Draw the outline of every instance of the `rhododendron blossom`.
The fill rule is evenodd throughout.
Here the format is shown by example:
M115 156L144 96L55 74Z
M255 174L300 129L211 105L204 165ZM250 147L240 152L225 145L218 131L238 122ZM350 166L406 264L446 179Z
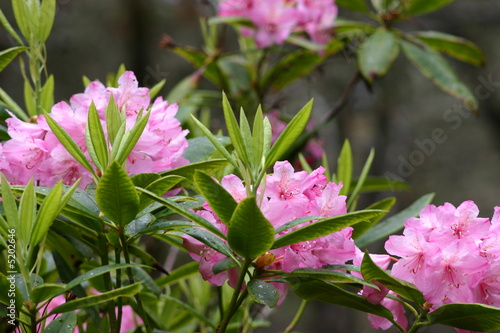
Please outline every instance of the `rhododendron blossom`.
M39 116L36 123L26 123L11 114L12 118L7 120L8 132L11 138L0 147L0 170L12 184L27 184L31 177L40 185L50 186L62 179L64 184L70 185L81 179L79 186L84 188L93 181L91 173L76 161L68 152L53 133L43 115ZM107 132L105 113L112 95L119 109L125 116L126 128L131 129L134 125L140 112L148 110L150 103L149 89L138 87L138 83L133 73L127 70L118 80L118 88L106 87L98 81L91 82L86 88L84 93L76 94L71 97L69 103L59 102L52 107L50 115L71 137L86 156L90 160L85 138L89 107L94 103L106 136ZM180 122L174 117L179 107L175 104L170 104L159 96L152 105L149 120L139 140L127 159L126 171L130 174L165 171L189 163L182 155L188 144L185 138L188 132L180 127Z
M315 216L330 217L346 213L346 197L338 194L343 184L327 183L327 178L323 174L325 170L321 167L310 173L304 171L296 172L288 161L275 162L273 174L267 176L265 189L258 189L264 191L263 198L260 208L264 215L276 229L288 222L297 218L307 216ZM289 271L304 267L320 268L325 265L342 264L354 260L358 251L351 237L353 228L347 227L335 233L316 239L286 246L269 251L265 260L259 261L264 265L263 269ZM204 279L216 285L221 285L228 279L231 286L235 286L239 271L235 268L214 275L212 268L215 264L226 257L189 236L184 235L184 245L190 252L192 258L200 261L200 271ZM238 202L247 197L245 187L240 179L234 175L228 175L221 180L221 184L232 196ZM227 233L227 227L219 219L206 202L204 208L197 213L213 224L223 233ZM273 283L279 290L281 302L286 294L287 284ZM279 236L315 221L310 221L281 232Z
M479 210L473 201L465 201L460 206L456 207L449 203L439 206L429 205L424 208L419 217L407 219L403 235L391 235L385 245L385 249L392 255L399 257L398 261L392 266L392 275L412 283L423 293L424 297L431 307L431 311L445 304L452 303L480 303L500 307L500 266L498 262L500 251L500 243L498 239L498 231L500 219L500 207L495 207L495 212L491 221L487 218L478 218ZM375 319L376 327L387 328L386 325L380 325Z
M242 32L245 36L255 38L256 45L260 48L264 48L274 45L280 45L289 37L292 32L305 32L309 36L311 40L318 43L325 44L329 40L330 31L334 25L334 21L337 16L338 10L333 0L224 0L219 3L219 16L223 17L228 16L238 16L246 18L252 22L254 29L243 28Z

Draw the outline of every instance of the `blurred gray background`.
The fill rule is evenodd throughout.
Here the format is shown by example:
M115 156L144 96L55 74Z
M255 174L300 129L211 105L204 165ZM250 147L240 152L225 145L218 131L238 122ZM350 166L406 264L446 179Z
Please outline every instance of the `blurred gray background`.
M416 18L402 27L406 30L436 30L470 39L480 46L487 58L486 66L480 68L450 60L459 76L472 90L480 101L480 115L476 117L463 109L459 101L445 94L424 77L401 55L388 75L375 83L370 91L362 82L356 86L347 106L329 127L320 133L332 162L331 169L335 170L335 160L343 138L349 138L354 149L356 172L360 171L371 147L377 148L372 175L405 180L412 188L406 192L385 193L381 196L369 196L369 202L388 195L396 196L398 200L395 210L403 208L425 193L435 192L434 204L439 205L447 201L457 205L466 200L474 200L480 209L482 217L491 217L494 207L500 203L500 2L493 0L459 0L435 13ZM195 70L190 65L169 51L158 47L162 34L167 33L180 45L202 46L197 16L209 12L205 0L57 0L57 14L53 32L47 43L48 53L48 69L56 78L55 101L68 100L70 96L83 90L82 75L104 81L107 73L116 71L121 62L134 71L141 84L150 87L166 77L167 83L161 94L166 94L178 81ZM342 93L356 68L352 54L341 52L329 61L317 72L279 94L285 100L283 112L292 116L312 97L316 98L314 113L318 119L331 109ZM310 303L297 330L304 333L323 332L373 332L363 314L324 304ZM0 75L0 85L17 101L22 101L22 81L17 63L12 63ZM290 294L290 301L270 315L274 326L257 332L277 332L285 328L300 303ZM14 45L5 32L0 29L0 50ZM12 21L11 0L0 0L0 7ZM450 328L434 327L422 332L454 332ZM431 141L435 130L443 132L440 142ZM340 16L355 18L360 17L341 11ZM383 251L383 244L378 244L372 250Z

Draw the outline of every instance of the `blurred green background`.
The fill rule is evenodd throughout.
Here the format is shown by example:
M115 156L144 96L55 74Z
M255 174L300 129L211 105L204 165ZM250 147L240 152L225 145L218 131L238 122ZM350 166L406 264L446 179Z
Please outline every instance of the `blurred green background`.
M439 205L447 201L457 205L466 200L474 200L480 209L482 217L491 217L494 207L500 203L500 0L458 0L438 12L417 18L399 27L408 30L436 30L470 39L479 45L488 61L481 69L449 59L461 79L470 87L480 102L480 116L475 116L465 110L457 100L445 94L413 68L401 55L390 73L371 88L362 83L357 84L344 110L321 134L327 152L331 160L331 169L335 171L335 160L344 137L350 139L359 173L371 147L375 147L376 155L372 175L405 180L411 187L410 191L371 195L360 203L361 207L383 196L393 195L399 199L395 210L403 208L425 193L436 192L434 204ZM70 96L83 90L82 76L105 81L106 73L115 72L121 63L135 72L140 84L150 87L166 77L167 83L162 91L164 95L180 80L195 71L190 65L169 51L159 47L162 35L167 33L177 44L201 47L198 16L213 14L209 0L58 0L56 18L52 35L47 41L48 55L48 71L56 77L55 101L68 100ZM301 108L311 97L315 98L314 114L317 119L330 110L339 98L356 69L355 60L349 51L339 53L313 74L294 84L273 98L279 100L284 114L291 116ZM324 304L310 303L297 330L303 332L373 332L363 314ZM0 86L17 101L22 101L22 82L19 68L15 62L0 73ZM271 313L272 327L257 332L278 332L287 326L300 302L290 294L288 303ZM0 35L0 50L15 45L4 31ZM0 8L12 19L11 0L0 0ZM422 332L454 332L451 328L433 327ZM383 252L383 243L372 247L373 252ZM339 16L360 19L355 15L341 11ZM432 138L435 131L441 132L438 142Z

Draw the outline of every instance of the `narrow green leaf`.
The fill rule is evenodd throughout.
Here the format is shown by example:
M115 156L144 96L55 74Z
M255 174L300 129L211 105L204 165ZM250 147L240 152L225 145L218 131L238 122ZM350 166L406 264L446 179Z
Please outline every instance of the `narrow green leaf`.
M107 131L109 143L113 144L116 137L118 133L120 128L124 122L124 117L120 113L118 106L115 101L113 94L110 94L109 101L106 110L106 121Z
M64 147L73 157L79 163L89 171L90 171L95 178L98 178L92 166L82 151L68 133L50 116L47 112L43 111L46 120L53 133Z
M224 117L228 133L232 143L239 157L244 163L248 165L249 160L245 146L244 140L241 133L236 119L233 111L225 93L223 93L223 107Z
M31 301L36 304L40 303L52 297L51 296L51 295L56 294L60 294L64 292L65 286L65 285L50 283L45 283L33 289L30 296L31 296Z
M427 315L431 324L438 324L450 326L470 331L479 332L491 332L500 330L500 308L481 304L465 303L452 303L441 306Z
M37 115L36 102L35 103L34 93L33 89L30 84L29 81L24 81L24 91L23 89L25 105L29 115L33 116Z
M445 54L461 61L463 61L476 66L482 66L485 64L486 60L480 48L474 43L463 38L435 31L427 31L423 32L419 32L413 33L413 35L435 50Z
M341 195L348 195L353 172L353 160L351 148L349 141L345 140L338 159L337 175L336 180L343 183L343 185L339 193Z
M133 296L139 292L142 288L141 283L136 283L120 288L116 289L96 295L81 298L69 301L57 307L50 312L50 316L52 314L60 313L77 310L82 308L104 303L111 300L121 297Z
M228 242L231 248L240 255L246 258L255 258L269 250L273 243L275 235L273 226L264 216L257 205L255 197L249 197L242 200L235 209L228 228Z
M61 208L60 203L62 196L62 181L60 181L52 188L50 192L45 198L41 206L35 223L32 230L30 242L30 246L36 246L44 238L48 231L52 223L57 216Z
M378 240L383 239L395 233L402 228L405 221L410 218L418 215L421 210L432 201L434 194L430 193L421 197L405 209L378 224L356 240L356 245L361 248L366 246Z
M162 79L161 81L157 83L151 88L150 87L149 94L152 101L158 94L163 87L166 82L166 79ZM173 103L172 100L171 103Z
M331 234L354 224L372 219L385 213L384 211L376 210L363 210L327 218L323 220L312 223L290 232L276 239L272 247L273 249L282 247L288 245L311 240Z
M313 103L313 99L311 99L295 116L290 122L280 135L266 157L266 162L264 170L273 165L288 149L303 132L306 127L310 117L312 110Z
M148 122L150 115L150 110L145 115L141 116L139 115L134 126L130 131L126 131L115 154L114 154L114 148L112 151L112 156L118 163L123 164L137 143L141 136Z
M220 253L236 260L231 250L225 242L220 238L216 236L212 233L204 229L197 227L184 227L179 229L180 231L191 236L192 237L198 240L204 244Z
M146 272L144 268L136 266L132 266L134 267L131 267L132 273L133 278L134 276L134 281L141 283L144 287L146 289L152 292L155 296L159 296L161 294L161 290L160 288L155 282L150 275Z
M106 170L99 182L95 194L97 203L101 211L113 222L120 225L125 225L134 220L139 210L139 196L132 181L117 161L113 161Z
M212 321L190 305L186 303L183 302L177 298L170 296L166 295L162 295L162 298L164 298L172 302L178 306L184 309L191 314L191 315L207 325L214 329L216 328L216 326Z
M197 137L188 139L188 146L182 155L192 163L195 163L205 161L210 158L210 156L218 150L215 147L211 142L206 136ZM231 141L229 137L225 136L214 136L224 147L231 145Z
M53 24L56 10L56 0L42 0L40 11L39 22L38 38L40 43L44 43L49 36L52 29Z
M361 266L361 272L365 280L371 282L375 281L379 283L403 297L414 302L419 306L423 306L425 300L421 292L411 283L393 277L374 263L366 250Z
M279 293L277 289L274 285L258 279L251 279L248 284L247 287L249 294L253 299L257 303L266 305L272 308L277 304L279 297Z
M16 32L8 21L4 14L2 10L0 10L0 22L8 33L14 38L19 45L23 46L24 44L20 37Z
M137 186L137 190L143 193L175 212L189 219L197 224L202 227L210 231L216 235L224 239L226 238L224 234L217 228L211 223L200 216L189 210L184 208L178 204L166 198L159 196L152 192L142 188L138 187Z
M385 215L386 214L369 220L368 223L359 224L355 224L352 236L353 240L358 238L371 228L375 226ZM383 199L382 200L372 204L365 209L369 210L375 209L389 212L397 200L393 197Z
M30 244L30 238L36 218L37 206L36 198L33 183L33 179L30 179L22 195L19 206L19 220L21 223L19 230L18 228L19 235L19 239L22 244Z
M42 109L48 112L52 107L54 104L54 76L50 75L43 87L41 93L41 103Z
M229 162L225 159L214 159L200 162L192 163L176 168L160 173L161 176L174 175L178 175L184 177L189 181L182 181L181 186L185 186L187 182L194 182L194 175L196 171L202 171L207 173L214 172L225 167Z
M347 205L348 210L352 210L356 197L357 197L366 178L373 162L374 156L374 152L373 147L370 151L369 155L362 170L355 187L350 196L348 200Z
M457 98L463 102L474 111L477 111L478 107L478 102L474 95L458 78L455 73L445 59L436 51L426 46L420 45L418 46L409 42L401 41L401 45L405 54L408 58L419 71L437 85L441 89L447 93Z
M303 217L297 218L290 221L284 224L275 230L276 235L277 234L281 232L294 227L303 223L308 222L314 220L320 220L324 218L320 216L305 216Z
M256 168L256 166L254 162L253 151L252 134L248 120L242 107L240 110L240 132L242 136L243 142L247 157L248 157L248 163L255 168Z
M183 265L177 268L168 275L161 277L156 280L157 285L161 287L165 287L176 282L180 280L196 274L199 272L199 263L195 261Z
M345 8L349 10L366 13L370 12L369 11L369 9L367 5L365 0L336 0L335 4L339 6L340 7Z
M12 192L11 186L5 177L2 172L1 177L1 195L4 212L8 223L10 228L18 230L20 229L20 226L18 213L18 209L15 198Z
M239 263L232 258L230 256L219 261L215 264L213 265L212 270L212 271L215 275L233 268L239 267Z
M108 147L107 142L97 110L93 101L92 101L89 108L88 113L88 120L86 125L85 134L86 143L88 150L89 154L97 168L103 173L105 171L108 164Z
M256 168L261 165L264 149L264 120L262 111L262 107L259 105L256 113L254 119L252 131L252 140L253 164Z
M67 312L58 317L57 319L53 320L44 328L43 333L73 333L77 324L77 313L73 311Z
M288 280L293 291L300 297L307 300L317 300L327 303L339 305L368 313L374 314L381 317L386 318L392 321L393 317L391 311L379 304L374 305L368 302L365 297L345 290L336 285L317 280L297 278L291 278L286 280Z
M30 22L29 21L31 16L29 15L30 13L28 6L28 2L24 1L12 0L12 6L17 24L19 27L23 36L28 40L30 40L31 36Z
M19 105L1 88L0 89L0 101L7 106L9 110L13 113L20 119L24 121L28 121L30 119L27 115Z
M449 4L455 0L436 0L432 1L424 0L411 0L405 11L405 14L411 16L419 15L435 11Z
M0 72L19 54L23 52L29 48L22 46L15 46L17 47L12 47L7 49L0 52Z
M313 170L311 166L306 159L302 153L299 153L298 155L300 164L302 169L310 174Z
M217 182L208 175L200 171L195 172L194 181L198 190L206 199L210 206L224 224L229 225L232 216L237 204L233 197Z
M381 28L365 40L360 46L357 54L360 72L368 82L372 83L374 79L384 76L387 73L397 57L399 52L399 45L397 37L391 32L383 28Z
M184 177L172 175L173 176L165 176L160 178L153 181L145 187L147 190L161 196L163 195L185 179ZM140 202L140 206L139 211L141 211L151 204L154 200L142 194L139 194ZM139 186L134 183L135 186Z

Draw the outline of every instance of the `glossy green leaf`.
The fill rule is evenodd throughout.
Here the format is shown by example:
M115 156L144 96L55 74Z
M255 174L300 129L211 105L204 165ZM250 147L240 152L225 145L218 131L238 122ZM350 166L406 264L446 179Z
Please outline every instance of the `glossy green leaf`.
M224 224L229 225L232 216L237 204L233 197L220 184L207 174L200 171L195 172L194 181L198 190L206 199L212 209Z
M106 170L99 182L95 194L97 203L102 213L112 221L119 225L125 225L134 220L139 210L140 203L138 194L132 181L117 161L113 161Z
M313 99L311 99L295 116L279 136L266 157L265 169L266 169L273 165L290 147L304 131L308 123L312 110L313 103Z
M407 190L411 189L409 185L403 182L394 180L388 181L387 178L380 177L376 177L368 176L363 183L360 190L360 193L381 192L386 191ZM356 179L351 181L351 187L356 187L358 180Z
M198 319L199 321L204 323L213 329L217 328L215 324L208 318L201 313L193 307L177 298L167 295L162 295L162 298L166 299L187 311L190 314L194 317Z
M108 147L107 142L97 110L92 100L88 112L88 120L86 125L85 134L85 139L89 154L97 168L103 173L107 167L108 163Z
M478 66L482 66L485 64L486 60L480 48L474 43L463 38L436 31L427 31L423 32L417 32L412 34L435 50L459 60L465 62Z
M178 230L184 227L193 227L197 225L192 222L188 221L176 220L166 220L160 219L162 220L154 220L150 225L137 232L140 234L147 234L156 232L160 231L164 232L174 230Z
M140 116L140 113L133 128L129 131L127 130L119 142L116 149L114 144L111 155L112 159L115 159L118 163L123 164L133 149L140 138L148 122L150 115L149 111L144 115ZM118 140L115 137L115 143L116 145Z
M227 244L219 237L216 236L212 233L204 229L197 227L181 227L180 231L196 239L202 243L215 250L218 252L230 257L234 258L234 256Z
M29 118L22 108L1 88L0 89L0 101L8 107L8 109L20 119L24 121L29 121Z
M215 264L213 265L212 270L212 271L215 275L233 268L239 267L239 263L232 258L228 257L219 261Z
M73 311L65 313L53 320L44 328L43 333L73 333L77 324L77 313Z
M53 24L56 10L56 0L42 0L40 9L39 22L38 39L40 43L44 43L49 36L52 29Z
M37 304L51 298L51 295L56 294L60 294L64 291L65 287L65 285L49 283L45 283L33 289L30 296L31 296L31 301Z
M114 99L113 94L110 94L108 104L106 110L106 120L107 132L109 143L113 144L116 137L118 133L120 128L124 122L124 116L121 115L117 105Z
M210 158L210 157L216 150L215 146L211 142L207 137L203 136L188 139L188 143L189 145L182 155L192 163L202 162ZM224 147L228 147L231 143L230 137L223 136L214 136L220 143Z
M98 178L92 166L81 149L78 146L68 133L50 116L47 112L43 111L46 120L53 133L68 152L79 163L94 175L95 178Z
M349 192L353 171L353 160L351 147L349 141L345 140L343 145L337 162L338 166L337 169L336 182L342 182L343 185L339 193L341 195L347 195Z
M356 283L361 285L365 285L379 289L376 285L364 280L349 273L344 272L336 270L330 269L299 268L295 270L290 273L283 274L283 276L288 278L293 277L315 279L332 282L339 283Z
M276 229L275 232L277 234L281 232L294 227L301 224L314 220L320 220L324 218L320 216L304 216L292 220L284 224Z
M357 223L366 221L386 213L384 211L376 210L365 210L345 214L323 219L323 220L312 223L290 232L276 239L272 247L273 249L282 247L288 245L311 240L331 234L344 228L353 225Z
M307 300L317 300L327 303L339 305L368 313L374 314L381 317L386 318L392 321L393 317L392 313L386 308L379 304L374 305L368 302L365 297L345 290L336 285L317 280L297 278L292 278L288 280L293 291L300 297Z
M19 230L20 226L19 218L18 213L18 209L15 198L12 192L11 186L5 177L3 173L1 175L1 195L4 212L8 223L10 227Z
M251 279L248 283L247 287L249 294L253 299L257 303L266 305L272 308L277 304L279 297L279 292L275 286L267 282L257 279Z
M202 227L220 237L224 239L226 238L224 234L217 228L214 225L197 214L188 209L183 208L182 206L166 198L159 196L152 192L142 188L137 187L137 190L143 193L152 198L166 207L179 214L187 218Z
M30 24L30 17L31 19L30 11L28 7L28 2L24 1L12 0L12 6L17 24L23 36L28 40L30 40L31 29Z
M7 32L15 39L18 44L22 46L24 44L20 37L9 22L5 16L5 15L1 9L0 10L0 22Z
M379 283L403 297L414 302L419 306L423 306L425 300L421 292L411 283L395 278L375 264L366 251L361 266L361 272L365 280L371 282L375 281Z
M169 275L161 277L156 280L157 285L161 287L165 287L176 282L180 280L196 274L199 272L199 264L196 260L183 265L179 267L172 271Z
M347 38L350 40L356 40L363 39L372 34L377 30L374 26L363 22L343 19L337 18L335 21L335 33L337 37L342 38Z
M27 50L27 47L21 46L15 46L17 47L12 47L4 50L0 52L0 71L1 71L19 54Z
M223 93L223 110L225 122L229 136L237 153L239 157L245 164L249 164L249 160L243 137L237 122L236 118L229 102L225 93Z
M382 28L380 28L360 45L357 55L359 68L361 73L366 80L371 83L377 78L384 76L389 70L399 54L399 43L397 37L392 32Z
M427 13L435 11L453 2L455 0L435 0L431 1L425 0L412 0L406 8L405 13L410 16L418 15Z
M176 168L166 171L161 173L162 176L172 175L176 175L181 176L185 178L190 182L194 182L194 175L196 171L202 171L206 173L214 172L219 170L228 165L228 161L225 159L213 159L205 161L192 163ZM180 186L184 186L187 182L183 181Z
M347 202L347 207L349 211L353 210L354 204L356 199L367 176L373 162L374 156L374 151L373 147L370 151L369 155L361 172L355 187L350 196Z
M62 196L62 182L60 181L52 188L50 192L45 198L41 206L36 220L32 230L30 242L30 246L36 246L44 238L48 231L52 223L59 213L61 208L60 203Z
M142 288L141 283L136 283L120 288L119 288L96 295L89 296L69 301L57 307L50 312L50 314L62 313L65 312L72 311L86 307L101 304L114 299L121 297L133 296L139 292Z
M365 0L336 0L335 4L339 6L340 7L345 8L349 10L366 13L370 12L369 11L369 9L367 5Z
M352 236L353 240L358 238L375 225L385 216L385 214L369 220L368 223L355 224ZM370 210L374 209L389 212L391 208L392 208L396 201L395 197L389 197L391 198L386 198L379 201L370 205L366 209Z
M421 73L432 81L441 89L447 93L459 99L475 112L478 108L478 103L474 95L458 78L446 60L436 51L428 47L422 45L418 46L409 42L401 41L401 45L406 56Z
M158 195L163 195L169 191L186 178L174 175L170 176L164 176L154 181L147 185L146 189ZM139 211L141 211L154 201L150 198L146 198L143 194L139 194L140 200L140 207Z
M41 93L41 97L40 101L42 109L46 111L52 110L51 109L54 104L54 76L50 75L43 87Z
M32 89L31 85L29 81L24 81L24 85L23 86L24 88L23 93L26 109L29 115L32 117L37 115L37 110L36 105L33 88Z
M427 315L428 318L431 324L438 324L450 326L470 331L485 332L491 332L500 330L500 308L481 304L461 303L452 303L441 306Z
M252 162L255 169L256 169L260 166L262 162L262 157L264 156L265 146L264 148L265 143L264 132L264 119L262 111L262 107L259 105L256 113L254 118L252 136L252 146L253 158Z
M249 197L242 200L235 209L228 228L228 243L233 251L246 258L255 258L269 250L273 243L275 235L273 226L264 216L257 205L255 197Z
M384 239L402 229L405 221L410 218L417 216L422 209L432 201L435 194L431 193L423 196L418 199L412 204L403 210L378 224L360 237L355 241L356 245L361 248L366 246L380 239Z
M19 220L21 224L19 229L16 230L19 232L18 236L21 244L28 245L30 240L32 230L36 220L37 212L37 205L34 187L33 184L33 179L30 179L21 197L19 205Z

